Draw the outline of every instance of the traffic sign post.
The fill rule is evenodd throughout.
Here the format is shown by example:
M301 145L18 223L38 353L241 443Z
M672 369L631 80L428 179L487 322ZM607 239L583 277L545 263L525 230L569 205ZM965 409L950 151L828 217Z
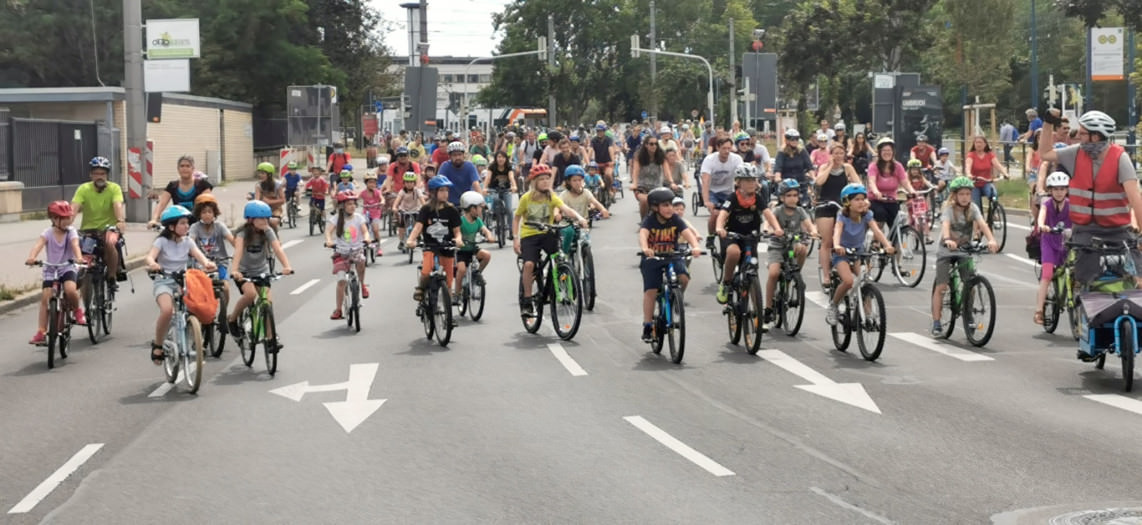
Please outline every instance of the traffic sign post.
M700 60L706 66L708 73L708 85L707 102L710 122L714 121L713 75L711 66L708 60L700 56L691 54L649 49L639 47L639 42L638 35L632 35L631 42L631 57L638 58L642 52L654 55L661 55L695 59Z

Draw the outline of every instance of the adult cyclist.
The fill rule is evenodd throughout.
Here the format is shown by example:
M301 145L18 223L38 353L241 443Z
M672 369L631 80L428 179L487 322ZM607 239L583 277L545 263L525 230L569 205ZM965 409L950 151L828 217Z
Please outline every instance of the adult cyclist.
M126 281L126 274L120 266L122 247L121 233L125 226L125 209L121 186L108 180L112 162L105 157L95 156L89 163L91 181L79 186L72 199L72 209L84 216L80 229L84 235L95 237L103 252L103 259L107 267L107 279L113 290L117 288L117 281Z
M723 204L731 195L734 190L734 175L737 170L744 162L741 156L733 152L733 140L728 136L722 136L715 139L716 151L706 156L700 168L701 188L703 200L710 212L706 244L708 250L713 251L716 227L719 210Z

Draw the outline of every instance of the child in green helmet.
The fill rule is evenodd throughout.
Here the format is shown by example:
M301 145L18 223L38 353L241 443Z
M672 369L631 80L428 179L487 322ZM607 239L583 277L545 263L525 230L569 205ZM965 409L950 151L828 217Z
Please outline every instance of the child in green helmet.
M943 207L937 256L935 284L931 298L932 322L931 333L933 337L944 337L941 321L941 308L943 301L943 294L949 290L951 264L954 259L965 257L962 253L956 253L960 247L971 243L975 232L981 232L988 240L988 250L994 254L999 248L978 206L972 202L972 191L974 184L970 178L962 176L954 179L949 183L950 194ZM967 265L960 265L961 271L967 271ZM966 275L960 275L966 282Z

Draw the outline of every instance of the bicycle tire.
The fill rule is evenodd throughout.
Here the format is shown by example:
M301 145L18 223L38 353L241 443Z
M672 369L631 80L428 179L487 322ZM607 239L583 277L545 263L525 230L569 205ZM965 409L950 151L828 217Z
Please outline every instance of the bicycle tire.
M685 348L685 333L684 294L680 288L672 288L669 293L671 293L671 312L666 312L670 318L667 324L666 333L671 357L671 361L675 364L681 364L683 359Z
M460 318L462 318L469 313L470 305L470 280L471 264L468 270L460 284L460 295L457 308L457 312Z
M1043 307L1043 329L1045 333L1053 334L1057 327L1062 311L1059 295L1057 279L1052 279L1048 286Z
M61 310L58 314L59 319L58 322L61 327L57 342L59 353L59 359L65 359L68 357L67 351L70 345L72 323L69 318L70 314L65 310Z
M356 332L360 332L360 286L359 281L354 280L350 280L349 285L350 300L349 309L349 314L347 318L348 327Z
M885 265L890 264L887 259L888 256L882 252L869 258L869 277L874 282L878 282L883 274Z
M712 263L715 283L722 283L724 268L724 262L722 259L723 255L720 248L720 243L716 239L713 245L713 249L709 250Z
M47 342L47 348L48 368L51 369L55 367L55 352L58 340L58 318L59 306L57 298L53 297L49 299L48 312L48 322L46 338Z
M414 249L410 249L406 247L406 249L408 257L408 264L412 266L414 258L415 251Z
M173 318L166 337L163 342L165 356L163 362L163 368L166 381L171 384L176 383L180 366L178 351L178 343L177 339L178 333L176 327L177 319Z
M856 327L858 334L858 346L863 358L868 361L876 361L881 354L885 342L887 317L885 307L884 299L880 291L870 283L866 283L862 288L861 295L869 301L870 310L867 317L864 315L863 308L857 308L853 314L857 322L853 323ZM872 341L866 340L866 334L876 333Z
M309 230L308 235L313 237L315 227L318 220L316 219L314 214L318 213L315 208L310 208Z
M652 319L652 338L650 343L652 352L656 354L661 354L665 341L663 335L666 330L664 307L665 301L661 295L666 292L660 287L655 303L654 312Z
M202 332L203 328L198 318L185 313L188 319L187 328L187 342L191 345L182 356L183 361L182 365L185 384L189 393L195 393L200 389L203 373L205 352Z
M968 340L973 346L982 347L991 339L994 329L996 314L996 303L994 290L989 281L983 276L976 274L969 279L963 303L963 311L960 315L963 319L964 332ZM981 314L987 318L983 324L979 318Z
M496 230L495 232L497 240L497 244L500 249L504 248L506 242L507 230L507 225L505 221L507 215L506 210L502 203L497 206L496 225Z
M730 298L723 310L724 313L727 317L727 330L729 333L729 340L731 344L735 345L739 344L742 334L742 320L736 304L737 298L737 293L731 289Z
M243 311L239 319L239 325L243 335L238 340L241 352L242 362L251 369L256 355L256 342L254 338L254 328L252 316L249 309L257 307L257 305L252 305Z
M219 358L223 352L227 340L226 325L227 321L226 319L227 305L219 296L219 309L214 320L210 325L213 337L212 341L210 344L212 357Z
M95 278L89 275L92 282L88 287L90 289L84 294L85 312L87 319L87 330L90 342L93 344L98 344L99 327L102 316L102 303L96 298L95 285Z
M470 302L468 315L471 320L475 322L480 320L484 311L486 299L486 284L478 284L473 281L470 284L471 288L468 293Z
M1125 392L1131 392L1133 384L1135 353L1136 322L1122 322L1120 326L1120 331L1119 338L1121 342L1119 349Z
M272 378L275 375L278 367L278 350L277 346L279 334L276 329L276 321L274 317L272 304L267 303L263 307L262 313L263 325L263 352L266 363L267 371Z
M569 341L576 335L581 323L583 307L583 296L579 280L574 268L570 263L564 261L556 264L557 274L550 290L552 324L556 333L562 340Z
M424 299L418 303L418 312L420 316L426 339L431 342L435 333L433 309L434 309L433 298L427 289L424 293Z
M941 333L940 337L948 340L953 332L959 312L954 306L954 293L951 287L951 283L949 283L948 288L941 299ZM932 293L935 294L936 285L933 282L933 289ZM957 271L953 267L952 272Z
M115 295L115 291L109 288L105 284L99 294L99 298L102 305L99 312L102 313L101 326L104 336L110 335L113 322Z
M912 226L905 226L900 229L897 245L897 253L892 256L891 263L894 275L900 283L910 288L915 288L922 280L926 270L926 248L923 237ZM905 261L911 262L916 261L918 255L918 265L911 264L905 265Z
M805 298L806 288L804 282L797 276L792 283L787 283L786 293L784 303L782 310L781 323L785 334L790 337L796 336L802 326L805 310Z
M1080 306L1077 298L1074 299L1074 304L1068 304L1066 308L1068 315L1068 319L1071 331L1072 338L1077 341L1080 337L1080 317L1077 309L1082 307Z
M998 247L995 253L1001 253L1006 245L1007 235L1007 221L1005 209L997 200L990 211L988 225L992 232L998 242Z
M837 351L846 352L851 342L852 334L851 326L847 319L848 315L851 310L850 298L846 295L837 307L838 311L837 323L830 326L831 337L834 343L834 347Z
M597 294L594 263L591 248L588 244L581 247L580 256L582 260L582 269L583 277L581 282L585 308L589 311L593 311L596 303Z
M762 335L764 304L759 279L751 277L751 283L747 286L744 298L746 302L743 312L744 323L742 328L744 344L748 353L753 356L760 350Z
M543 310L544 304L542 298L544 296L546 284L542 278L540 273L537 271L533 281L531 298L533 305L535 315L532 317L521 315L521 319L526 331L532 334L536 334L542 324ZM521 276L518 296L522 302L524 295L523 296L522 274ZM537 270L541 270L544 268L537 268Z
M452 310L450 292L446 283L442 278L437 278L441 280L436 287L437 298L434 310L434 323L436 326L436 339L439 345L443 347L447 346L451 338L452 332Z
M292 229L297 227L297 211L291 201L288 210L287 218L288 222L288 227Z
M691 200L692 213L696 218L701 207L701 200L699 195L697 192L693 192Z

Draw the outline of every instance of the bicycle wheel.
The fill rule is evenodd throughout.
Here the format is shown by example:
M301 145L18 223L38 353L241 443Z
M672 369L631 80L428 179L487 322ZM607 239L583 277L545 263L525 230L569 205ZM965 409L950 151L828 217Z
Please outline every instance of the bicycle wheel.
M926 270L926 249L923 238L916 230L909 226L905 226L900 229L896 253L891 260L893 271L898 281L907 287L914 288L921 282Z
M297 217L298 211L292 201L288 209L288 222L289 228L296 228L297 224Z
M356 332L360 332L360 283L356 280L350 280L349 285L350 302L349 307L349 314L347 317L348 326Z
M206 344L211 351L211 357L218 358L221 356L227 340L226 328L226 319L227 305L219 299L219 308L217 312L213 323L207 326L211 333L211 337L207 339Z
M993 333L996 315L995 310L995 297L993 289L989 281L984 276L976 274L968 281L964 298L962 315L965 334L971 344L977 347L982 347L988 342Z
M848 316L851 311L851 303L849 297L846 295L841 303L838 304L838 311L837 324L830 326L831 334L835 349L841 352L845 352L850 344L852 334L851 325L848 321Z
M691 199L692 215L697 216L699 211L701 207L700 197L698 192L694 192Z
M433 313L434 309L433 296L426 290L424 299L418 304L417 311L422 323L425 334L427 340L431 341L435 332L434 319Z
M102 316L100 324L104 335L110 335L113 321L113 316L115 309L114 305L115 299L115 291L111 289L106 285L100 287L100 291L97 294L97 300L101 302L100 312Z
M166 337L163 342L165 357L163 361L163 366L165 377L168 383L173 384L176 382L181 363L178 353L179 349L179 335L177 325L179 321L176 316L172 320Z
M857 319L855 324L858 335L858 347L864 359L868 361L874 361L881 355L886 335L886 326L887 318L883 296L874 285L867 283L861 289L862 297L866 303L863 308L856 308L851 314Z
M762 338L762 313L765 309L759 280L755 278L750 278L751 283L747 286L745 294L738 299L744 301L742 329L744 344L748 353L753 356L758 352Z
M182 314L187 316L186 342L188 346L182 354L182 368L184 372L185 385L190 393L195 393L200 389L203 371L205 353L203 337L203 328L199 320L190 314Z
M437 341L440 346L447 346L450 340L452 332L452 316L451 297L446 282L440 277L440 281L436 287L436 299L434 307L434 323L436 328L435 333Z
M557 275L551 288L552 294L548 296L551 301L551 309L552 323L556 333L561 339L569 341L575 336L580 326L583 307L583 296L578 278L573 266L564 261L557 264Z
M786 335L792 337L798 333L802 324L805 310L804 306L805 302L805 285L800 277L796 277L793 282L783 284L786 288L782 307L781 323Z
M884 271L885 266L889 265L888 256L882 252L869 258L869 277L874 282L878 282Z
M667 328L665 308L665 300L663 294L667 293L664 289L660 288L655 302L654 313L652 319L653 327L651 345L651 350L656 354L660 354L665 341L663 336Z
M723 278L724 264L721 251L719 247L719 243L716 239L713 244L713 248L710 252L710 258L712 262L715 283L721 283Z
M478 284L473 280L470 279L468 292L467 292L469 304L468 307L468 315L472 321L479 321L484 311L485 303L485 298L486 284Z
M95 278L88 276L92 283L87 287L89 288L84 295L84 300L85 314L87 317L87 331L92 344L98 344L99 325L102 318L102 302L96 296L96 291Z
M1074 340L1079 340L1080 336L1080 316L1077 310L1081 307L1077 298L1073 298L1072 302L1067 302L1066 307L1071 333Z
M731 289L730 298L723 310L723 314L727 316L727 329L729 333L729 340L731 344L736 345L741 341L743 320L741 317L739 308L737 304L739 294L735 291Z
M1133 383L1135 348L1136 323L1132 322L1122 322L1120 326L1120 332L1119 337L1120 341L1119 352L1121 361L1125 392L1131 392Z
M267 303L263 306L262 315L264 331L263 332L263 351L266 363L267 371L271 377L276 374L278 359L278 346L279 336L276 329L276 321L274 317L272 305Z
M944 293L941 299L941 330L942 328L941 338L946 339L950 337L953 331L959 311L954 308L954 301L953 292L949 284L948 289ZM935 292L935 282L933 285L933 295Z
M1062 307L1059 296L1057 280L1052 279L1048 286L1043 308L1043 330L1047 333L1052 334L1056 329L1061 315Z
M69 317L71 314L62 308L58 315L58 324L60 331L57 341L60 359L65 359L68 357L67 352L70 344L72 323Z
M48 324L46 337L47 342L48 369L54 368L55 356L55 352L58 340L59 322L59 303L57 298L53 297L49 299L48 312Z
M239 318L239 324L241 332L241 336L237 341L240 347L242 360L247 367L252 367L255 356L255 350L257 342L255 338L253 320L250 311L255 305L244 310Z
M311 207L310 210L309 227L309 231L308 235L313 237L315 228L317 225L317 223L320 219L320 215L314 215L319 213L316 209Z
M1005 209L997 200L990 211L988 217L988 224L992 231L993 235L996 239L998 243L998 248L996 253L1001 253L1005 246L1007 238L1007 223Z
M501 203L497 209L495 234L497 239L497 246L501 249L505 246L508 226L505 220L507 216L506 209Z
M470 265L464 279L460 284L461 289L457 311L459 317L463 318L470 310L470 283L471 279L470 274L472 270L472 266Z
M680 288L675 288L670 290L671 295L670 302L670 312L667 312L667 325L665 333L668 343L672 362L675 364L681 364L683 358L685 347L685 326L684 303L683 293Z
M588 311L593 311L596 301L597 295L595 269L591 247L585 244L581 249L580 255L582 263L582 278L581 282L584 299L584 305Z

